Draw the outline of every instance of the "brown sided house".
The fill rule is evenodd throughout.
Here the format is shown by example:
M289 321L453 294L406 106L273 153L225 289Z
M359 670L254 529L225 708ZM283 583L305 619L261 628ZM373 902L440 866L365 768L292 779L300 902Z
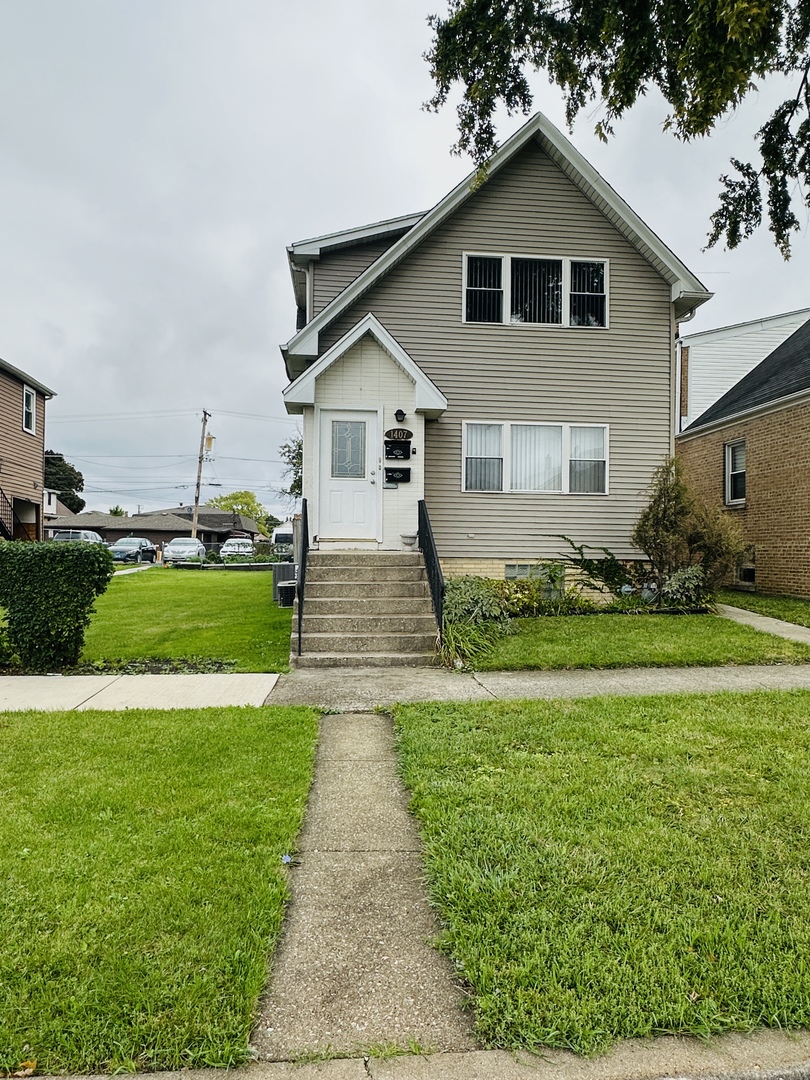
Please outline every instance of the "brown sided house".
M676 449L691 485L711 503L720 506L740 520L752 549L750 562L739 570L739 583L760 591L810 597L810 324L808 320L678 436Z
M469 177L430 211L292 244L289 256L298 311L297 332L282 350L290 383L283 394L288 413L303 414L303 482L313 547L322 551L348 548L380 553L413 551L419 501L425 501L443 571L504 577L516 565L558 555L562 533L580 543L609 547L620 557L638 557L629 540L654 468L673 450L676 414L674 348L676 324L712 295L546 118L538 114L497 151L481 186Z
M42 540L45 402L54 396L54 392L29 375L0 359L0 539Z

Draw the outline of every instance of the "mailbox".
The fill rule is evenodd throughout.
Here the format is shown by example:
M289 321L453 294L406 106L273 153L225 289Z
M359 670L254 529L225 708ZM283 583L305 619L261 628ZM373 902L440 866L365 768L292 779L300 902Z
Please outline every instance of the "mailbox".
M385 468L384 473L384 478L386 483L409 483L411 478L411 468Z
M411 444L410 440L384 440L384 448L385 458L388 460L406 460L410 459L411 453Z

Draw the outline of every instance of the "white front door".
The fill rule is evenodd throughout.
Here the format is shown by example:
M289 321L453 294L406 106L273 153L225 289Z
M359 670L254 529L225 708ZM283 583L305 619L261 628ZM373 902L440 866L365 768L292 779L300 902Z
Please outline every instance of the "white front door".
M321 540L376 540L378 535L377 416L375 412L324 410L320 413L320 482L318 535Z

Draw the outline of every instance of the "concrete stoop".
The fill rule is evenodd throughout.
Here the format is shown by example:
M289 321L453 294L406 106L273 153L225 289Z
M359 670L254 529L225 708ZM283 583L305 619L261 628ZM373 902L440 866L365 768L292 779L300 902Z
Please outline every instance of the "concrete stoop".
M293 615L293 631L291 639L291 666L296 667L421 667L437 664L437 628L422 554L354 551L338 552L311 551L308 557L304 611L302 626L302 655L298 656L297 621L297 600Z

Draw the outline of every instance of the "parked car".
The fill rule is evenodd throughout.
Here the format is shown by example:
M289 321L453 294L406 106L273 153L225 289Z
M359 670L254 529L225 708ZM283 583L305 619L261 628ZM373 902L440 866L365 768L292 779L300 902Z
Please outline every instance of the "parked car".
M204 559L206 552L204 544L200 540L187 537L176 537L168 542L163 549L163 562L167 564L175 562Z
M233 537L226 540L220 549L219 554L222 558L226 558L230 556L251 557L255 556L255 547L253 541L248 538L237 538Z
M84 542L105 544L105 542L97 532L90 530L60 530L53 535L52 541L69 542Z
M293 534L293 525L292 521L287 521L276 527L273 531L271 538L274 554L281 556L291 556L293 552L294 535Z
M140 563L144 561L155 562L156 558L156 546L146 538L129 536L119 539L110 548L114 562L131 562Z

